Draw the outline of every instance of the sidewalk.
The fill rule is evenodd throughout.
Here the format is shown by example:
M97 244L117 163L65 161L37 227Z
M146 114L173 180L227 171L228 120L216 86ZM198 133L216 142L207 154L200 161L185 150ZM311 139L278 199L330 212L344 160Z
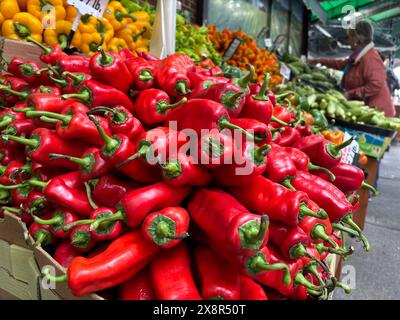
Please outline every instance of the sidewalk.
M391 146L389 152L385 156L381 163L380 170L380 177L378 183L379 196L371 200L368 207L368 214L365 229L365 233L371 244L371 252L367 253L363 251L360 243L356 243L350 239L348 243L355 245L356 251L344 264L354 266L356 274L356 287L349 296L345 294L339 288L334 295L334 300L343 300L400 299L400 278L397 273L400 263L400 143Z

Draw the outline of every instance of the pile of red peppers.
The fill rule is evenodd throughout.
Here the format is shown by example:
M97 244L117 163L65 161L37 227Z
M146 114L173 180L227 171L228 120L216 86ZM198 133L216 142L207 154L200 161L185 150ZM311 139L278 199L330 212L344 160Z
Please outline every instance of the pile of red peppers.
M351 140L340 145L332 144L319 134L313 134L309 126L300 125L295 116L286 106L278 104L274 95L268 88L269 74L262 85L254 83L254 69L250 64L248 74L242 79L225 79L216 65L196 66L188 56L176 53L162 60L140 51L135 54L123 49L118 53L100 51L91 57L64 54L59 47L44 47L40 58L47 66L43 69L33 62L15 58L8 62L7 72L0 76L0 164L0 192L1 216L6 211L17 216L26 224L35 243L54 253L54 259L67 269L65 275L55 277L46 271L45 276L54 281L67 281L71 292L78 297L96 292L105 298L131 300L178 300L223 299L227 300L310 299L326 299L336 287L351 290L332 275L326 263L327 256L333 253L347 258L355 249L345 245L345 232L361 241L367 252L371 246L351 217L358 207L357 190L364 187L375 190L364 182L364 173L358 168L341 162L341 151ZM187 148L194 134L199 138Z

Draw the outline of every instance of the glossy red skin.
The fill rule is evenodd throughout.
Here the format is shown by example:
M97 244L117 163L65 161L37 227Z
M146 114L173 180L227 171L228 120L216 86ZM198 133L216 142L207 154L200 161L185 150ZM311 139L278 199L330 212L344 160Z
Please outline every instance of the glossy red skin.
M249 85L250 92L252 95L259 94L261 90L261 86L263 86L259 83L254 83ZM274 106L277 104L275 94L271 91L268 92L268 97L271 102L273 105Z
M265 124L269 124L270 120L272 116L273 108L273 103L269 100L259 100L254 98L254 95L248 95L244 106L240 114L240 118L248 118L255 119Z
M284 257L284 258L289 260L293 259L290 255L290 249L299 244L303 244L306 246L310 243L310 239L308 235L298 226L290 227L282 223L276 222L271 222L269 226L270 238L271 241L278 246L280 251Z
M19 105L15 107L11 107L4 110L0 113L0 121L2 121L8 118L9 118L7 125L12 123L18 120L21 120L26 119L25 113L21 112L16 112L12 110L16 108L22 108L27 106L24 104L19 104Z
M289 156L284 148L276 147L278 146L273 145L270 151L267 156L267 166L265 174L270 180L276 183L280 183L284 180L293 178L296 174L297 169L294 163Z
M119 300L156 300L156 296L150 278L149 269L146 268L131 278L121 284L118 289L119 293Z
M158 58L145 51L143 51L135 50L135 51L138 55L139 56L143 58L148 61L160 62L161 60Z
M122 106L117 106L113 108L116 112L120 112L126 114L126 119L123 123L119 123L113 119L113 115L111 113L107 115L108 126L112 134L123 134L127 136L132 142L136 142L138 139L144 132L143 126L139 120L133 116L131 112Z
M128 137L122 134L116 134L109 137L116 141L120 142L118 146L111 152L107 150L104 141L101 148L102 156L104 160L110 163L110 166L115 166L121 163L136 152L134 144L130 141Z
M82 255L83 254L68 242L70 241L63 241L57 246L54 252L54 259L63 267L67 269L74 258Z
M110 163L103 159L101 150L98 148L95 147L87 149L83 154L82 157L86 155L90 154L93 156L94 162L93 160L93 165L90 172L85 169L87 168L80 166L81 174L81 178L83 181L87 181L92 179L99 178L109 173L113 168L110 164Z
M15 160L21 162L25 161L26 157L25 155L24 148L15 148L3 147L1 143L0 144L1 147L0 150L1 159L0 164L3 165L7 165L10 161Z
M64 231L63 228L64 226L72 223L78 220L79 218L77 215L67 210L63 209L57 209L56 211L55 209L53 216L49 217L51 218L57 215L59 215L63 217L63 219L62 223L50 225L50 230L54 237L61 239L65 239L69 238L71 231L72 230Z
M158 183L130 191L121 199L117 206L117 210L121 210L125 215L126 224L131 227L135 227L139 226L147 215L151 212L169 207L179 206L181 203L191 191L191 187L187 186L172 186L164 182L158 182Z
M176 86L179 81L183 81L187 83L187 87L188 89L192 88L190 79L187 76L187 72L195 71L195 66L192 60L188 56L183 54L176 53L169 56L162 60L158 66L157 71L157 76L158 82L160 86L169 96L176 97L180 95L176 90Z
M255 250L243 248L239 238L239 227L243 226L247 222L256 220L260 222L261 218L259 215L255 215L251 213L244 207L233 197L227 193L217 189L206 189L202 188L195 191L192 195L187 207L191 217L211 241L222 244L230 251L243 254L247 254ZM268 232L264 238L260 246L261 248L268 240Z
M76 257L71 263L68 272L68 285L72 292L76 296L81 296L116 286L131 278L140 271L159 253L160 249L151 242L145 240L140 230L136 229L127 233L116 239L101 253L91 258Z
M199 92L195 95L190 96L193 99L206 99L214 101L222 104L226 109L228 113L231 118L238 118L243 108L246 101L245 94L236 100L237 104L234 106L230 106L224 103L225 96L228 95L243 92L241 88L233 84L229 83L216 83Z
M61 74L63 72L74 72L90 74L90 58L82 56L74 55L70 55L72 56L67 56L57 61L57 65L59 66Z
M4 173L0 175L0 185L14 185L15 183L9 179L12 174L17 170L25 166L26 164L23 163L18 161L12 160L5 166L5 170ZM16 179L16 183L20 183L20 181ZM15 178L17 179L18 177L16 176Z
M11 190L11 197L13 205L18 206L18 207L26 202L29 194L29 191L24 193L21 192L20 188L16 189Z
M313 239L311 235L315 226L320 224L321 225L325 226L325 232L328 236L332 234L332 227L329 218L325 219L320 219L313 217L309 216L305 216L299 223L299 227L309 236L311 241L314 243L320 243L324 242L323 240L319 239ZM314 211L314 210L310 208L310 209Z
M10 134L17 136L25 137L29 138L32 132L36 127L33 121L29 119L19 119L21 120L16 120L10 123L6 128L6 130L13 130L14 132ZM21 148L21 144L18 143L13 141L7 141L6 145L11 148Z
M151 281L158 300L202 300L194 281L191 269L189 251L185 243L183 241L182 243L166 251L161 252L150 264L150 273Z
M299 139L301 138L301 136L299 132L296 128L290 127L287 126L281 134L281 138L279 144L280 146L285 147L289 147Z
M290 284L286 285L283 284L282 281L284 274L284 270L271 271L263 273L259 275L254 278L257 282L267 286L276 290L283 295L287 296L293 291L294 283L293 279L300 269L301 271L303 267L301 260L286 260L276 249L269 245L268 247L267 247L270 253L270 264L279 263L284 263L288 265L290 273L292 280Z
M41 230L45 231L48 236L46 240L42 245L43 246L55 243L56 239L55 237L51 235L50 228L49 226L44 226L39 224L35 222L33 222L30 226L28 230L29 234L32 236L35 241L37 240L38 232L42 231Z
M63 80L64 80L64 84L62 83L56 83L53 79L54 85L56 85L62 89L62 94L76 93L84 81L90 80L93 78L90 74L78 72L69 72L72 74L81 78L80 80L73 79L69 76L65 76Z
M304 171L308 172L308 166L310 162L310 160L307 154L296 148L290 147L286 147L285 150L295 165L297 169L297 170Z
M257 137L264 139L261 141L255 141L257 145L261 146L266 144L270 142L272 137L272 136L271 132L269 128L266 124L254 119L246 118L239 118L237 119L231 119L231 123L240 127L249 132L253 134ZM231 129L232 134L234 134L233 130ZM247 139L243 135L244 140Z
M122 234L123 228L123 222L121 221L116 221L112 222L112 227L111 225L106 228L108 229L106 232L100 229L100 228L96 230L91 231L92 234L95 240L100 241L112 240L118 237ZM105 207L101 207L97 209L96 209L91 213L90 218L91 219L95 219L100 218L106 215L112 215L116 213L116 210L114 209L109 208Z
M91 57L89 66L90 72L94 79L107 84L121 91L126 93L132 85L133 81L133 77L130 71L119 54L111 52L103 53L113 60L109 65L102 65L102 54L100 51Z
M307 193L310 199L316 203L328 213L329 218L332 223L337 223L348 214L353 213L353 207L347 200L345 194L343 193L331 183L321 178L306 172L298 171L296 177L292 180L292 184L296 190L302 191Z
M193 158L183 153L179 152L177 156L174 155L169 157L169 161L178 161L181 167L181 172L179 176L175 177L168 177L166 172L164 172L163 177L166 182L172 185L177 186L187 185L196 186L203 186L208 185L211 181L211 176L207 169L200 164L196 164Z
M225 300L240 300L240 280L239 273L234 266L207 248L202 246L197 246L194 253L201 291L201 295L203 299L208 300L217 297L221 297Z
M300 135L300 136L304 137L302 136L308 136L312 135L312 126L310 125L302 125L304 126L299 126L296 128Z
M267 165L267 157L265 156L263 162L256 162L252 160L252 153L254 148L257 148L257 146L251 142L247 142L240 146L236 146L235 153L236 151L234 160L232 164L226 164L218 168L212 172L213 177L216 184L222 186L242 186L252 182L255 178L261 175L265 172Z
M269 298L269 300L278 301L280 301L289 300L289 298L287 296L283 295L276 290L265 286L264 289Z
M164 113L160 113L157 109L157 104L162 101L164 101L170 105L171 101L167 93L161 90L152 88L145 90L141 91L135 103L134 111L134 115L140 120L142 124L148 127L151 127L162 124L164 122L171 110L169 110Z
M68 58L68 55L62 51L62 49L58 46L50 46L51 50L49 54L45 53L43 53L39 56L40 60L46 64L48 64L55 65L59 60Z
M229 134L224 134L225 130L223 132L215 131L215 130L207 134L202 135L198 145L198 153L201 164L205 167L209 169L214 169L219 167L225 163L233 163L234 149L234 144L232 136ZM216 148L222 148L220 155L216 153L214 158L209 151L209 140L211 139L220 145ZM217 153L220 149L216 149Z
M7 71L17 77L31 84L37 85L40 84L40 76L35 73L40 70L40 68L36 62L30 61L24 61L21 59L17 58L13 58L7 68ZM21 69L22 65L30 65L32 68L32 75L26 73Z
M262 287L253 280L247 277L241 275L240 278L240 300L245 300L249 301L258 300L269 300L267 295Z
M287 109L288 108L281 106L277 105L273 108L272 115L284 122L288 123L292 122L295 118L294 114ZM279 128L283 126L282 125L278 123L272 121L271 126L275 128Z
M123 48L119 50L118 53L123 60L126 60L136 58L136 57L130 50L126 48Z
M111 207L115 207L122 197L131 190L140 187L140 185L135 183L132 181L128 182L120 180L112 175L103 175L94 187L92 196L95 201L103 206Z
M65 140L60 138L54 131L44 128L36 128L32 133L32 137L36 136L40 137L40 146L33 150L27 146L26 149L26 154L34 161L46 166L53 167L58 167L73 170L77 170L77 165L67 160L63 159L58 159L52 160L47 156L51 153L54 153L68 155L75 157L81 157L84 151L88 146L76 140Z
M26 202L23 205L22 209L27 212L29 212L34 206L37 208L38 209L34 211L34 214L40 217L44 217L49 215L50 214L52 209L51 205L47 200L44 194L40 192L33 190L32 189L28 195ZM40 208L38 208L37 207L37 203L41 203Z
M27 82L17 77L14 77L8 76L4 82L3 81L3 85L10 87L12 90L21 92L22 91L27 91L31 89L30 84ZM12 94L7 94L2 90L0 90L0 96L4 101L4 106L7 107L12 107L16 104L19 103L21 98Z
M77 226L71 229L70 234L69 233L70 244L76 248L80 252L84 253L88 252L93 249L97 242L93 235L92 231L90 231L90 226L88 225L83 225L81 226ZM79 245L74 245L72 242L77 233L81 233L82 232L88 235L88 242L83 245L77 246Z
M35 87L37 88L32 89L31 94L34 93L47 93L42 91L43 89L43 88L40 87L45 87L44 88L45 90L49 90L51 92L47 92L54 95L61 95L63 93L59 87L54 86L41 86L39 87Z
M209 81L212 83L226 83L230 80L228 78L215 76L209 75L203 75L196 72L188 72L187 75L190 80L194 88L195 87L200 83L205 81Z
M167 118L163 124L168 127L170 121L177 121L178 130L191 129L195 131L199 135L201 135L202 129L205 130L218 129L218 122L222 117L226 117L229 121L230 119L228 112L222 104L211 100L203 99L190 99L187 103L176 108L169 113Z
M362 170L355 166L343 163L339 163L338 165L329 170L335 175L336 179L332 183L339 189L346 194L353 192L361 188L363 182L365 178L364 172ZM318 170L313 172L314 174L324 179L324 180L331 181L329 176L325 173Z
M50 112L61 113L63 109L74 103L78 101L75 99L71 99L63 100L60 96L48 93L36 93L29 95L27 101L28 107L32 108L37 111L46 111Z
M156 67L150 63L146 61L141 62L143 63L136 64L132 66L127 65L129 70L132 75L133 79L132 87L137 90L144 90L155 87L157 83L156 74ZM153 79L146 81L140 80L140 77L143 72L152 74Z
M292 291L289 295L289 298L292 300L297 300L304 301L308 299L307 289L303 286L301 285L299 286L294 286Z
M175 222L175 236L181 235L185 232L188 232L190 219L188 212L184 208L178 207L168 207L158 211L153 212L146 216L141 227L142 232L145 238L151 241L155 241L149 231L149 229L154 221L158 215L162 215L171 219ZM179 239L177 240L173 240L159 247L165 249L170 248L176 245L183 240Z
M291 191L284 187L264 177L260 176L255 178L250 184L244 186L232 187L229 188L229 192L240 202L250 210L255 213L262 214L267 213L270 219L282 222L292 226L297 226L299 219L299 208L301 203L307 203L309 197L303 192Z
M321 256L318 251L318 250L313 247L310 244L306 249L308 254L309 254L313 256L319 260L321 260ZM305 268L308 263L314 262L314 260L308 257L302 257L301 260Z

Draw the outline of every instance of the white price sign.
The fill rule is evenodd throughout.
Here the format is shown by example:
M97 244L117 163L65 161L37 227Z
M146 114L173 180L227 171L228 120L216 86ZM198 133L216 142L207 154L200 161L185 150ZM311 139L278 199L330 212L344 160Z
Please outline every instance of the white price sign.
M285 79L290 80L291 70L286 66L287 65L283 63L281 64L280 73Z
M272 42L271 38L265 38L264 41L265 47L268 48L272 47Z
M82 15L88 14L98 18L102 17L109 0L67 0L67 3L77 8Z

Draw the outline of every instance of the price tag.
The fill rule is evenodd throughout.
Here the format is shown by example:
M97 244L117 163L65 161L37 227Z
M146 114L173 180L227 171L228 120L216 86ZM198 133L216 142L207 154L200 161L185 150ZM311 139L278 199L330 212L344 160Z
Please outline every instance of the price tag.
M237 37L235 37L231 42L225 52L223 57L225 61L231 59L238 49L241 44L242 40L241 38Z
M285 79L290 80L291 71L287 66L287 65L283 63L281 64L280 73Z
M88 14L98 18L102 17L109 0L67 0L67 3L77 8L82 15Z
M265 38L264 41L265 47L268 48L272 47L272 42L271 38Z

